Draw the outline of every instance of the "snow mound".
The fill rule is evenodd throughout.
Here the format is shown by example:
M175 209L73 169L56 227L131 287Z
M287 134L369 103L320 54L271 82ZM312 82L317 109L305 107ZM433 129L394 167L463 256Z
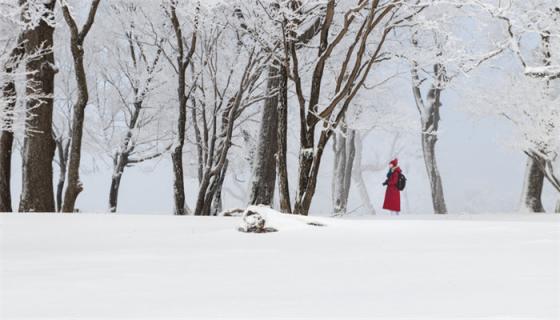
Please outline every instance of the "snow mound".
M274 232L281 230L294 229L309 227L325 226L325 224L315 220L304 216L281 213L267 206L258 205L256 206L250 206L243 212L242 221L238 229L239 231L259 233Z

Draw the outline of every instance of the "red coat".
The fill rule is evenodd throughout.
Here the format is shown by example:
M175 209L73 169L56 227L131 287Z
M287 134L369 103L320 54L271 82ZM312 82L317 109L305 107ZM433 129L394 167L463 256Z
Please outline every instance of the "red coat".
M383 209L400 212L400 190L398 190L397 185L399 174L401 170L398 166L393 172L389 178L384 200Z

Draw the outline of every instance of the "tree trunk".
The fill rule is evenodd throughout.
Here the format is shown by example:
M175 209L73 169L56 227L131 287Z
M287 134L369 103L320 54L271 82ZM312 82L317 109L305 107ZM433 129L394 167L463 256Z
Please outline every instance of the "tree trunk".
M122 171L116 174L114 173L111 180L109 199L109 209L111 213L115 213L117 209L118 199L118 194L122 175Z
M545 176L538 163L534 158L528 156L526 167L526 171L522 194L521 204L523 208L521 209L527 210L531 212L545 212L541 199Z
M62 210L63 194L65 182L67 171L67 166L69 146L70 142L69 140L65 142L62 136L59 136L55 141L59 159L59 179L57 184L56 197L56 209L58 213Z
M335 214L345 214L347 211L347 207L350 185L351 187L352 171L355 154L355 135L354 130L349 129L343 124L341 128L341 132L336 134L333 140L333 146L335 157L333 175L332 195L333 205L333 210Z
M26 93L29 97L40 93L43 97L29 99L26 104L26 110L33 115L26 123L26 134L23 145L22 188L19 211L30 212L55 212L52 162L54 157L55 145L52 133L52 117L55 69L54 64L54 55L51 51L26 63L27 77L27 84ZM54 28L41 19L38 26L26 32L25 39L25 51L29 53L35 52L41 48L51 49L53 45L53 38ZM47 10L54 11L55 0L43 2Z
M424 160L430 185L434 213L439 214L446 214L447 210L443 190L441 178L436 160L435 148L438 138L438 131L440 119L441 95L446 76L446 72L444 66L440 64L434 64L434 70L435 80L427 94L426 103L424 103L420 87L421 82L418 75L418 67L415 61L412 70L413 89L416 105L420 114L422 131L421 136L422 147Z
M117 208L118 200L118 196L120 185L121 179L125 168L128 162L128 152L120 152L115 155L114 166L114 170L112 176L110 188L109 199L109 206L110 212L116 212Z
M437 165L435 154L435 146L437 142L437 135L424 132L422 135L422 144L423 154L431 190L433 207L436 214L446 214L447 210L443 192L441 177Z
M240 103L239 97L231 99L226 110L223 111L222 118L222 126L220 136L224 139L219 142L218 152L214 155L212 151L209 157L209 161L203 174L202 182L200 183L194 215L201 215L206 216L211 214L212 206L214 202L214 197L219 190L221 198L221 189L223 184L223 180L227 171L228 163L227 155L231 146L231 140L235 119L235 115ZM217 138L215 132L212 135L212 140ZM215 128L215 119L212 127Z
M64 191L65 179L66 170L62 171L61 171L59 176L59 180L57 184L56 197L56 208L57 212L61 212L62 208L63 192Z
M178 86L177 90L179 102L177 129L177 140L176 145L172 153L172 159L174 178L174 186L173 186L175 209L175 215L186 215L185 204L184 177L183 162L183 150L185 138L186 116L187 109L186 111L187 98L185 94L185 77L186 65L184 65L182 53L178 59L178 65L180 66L177 85Z
M313 146L313 138L307 137L307 139L301 139L301 144L299 156L298 183L298 185L294 207L294 213L296 214L307 215L309 207L308 205L304 204L305 198L307 195L309 180L315 152Z
M294 207L294 214L308 215L312 200L316 190L316 185L321 161L325 146L333 132L330 130L323 130L314 153L312 148L303 148L300 152L300 162L299 166L300 170L299 175L299 182L296 200ZM305 144L301 143L306 147L313 130L307 132L308 134Z
M355 181L359 191L362 202L362 206L366 205L367 213L372 214L376 214L375 209L372 204L369 195L365 182L363 178L362 160L362 154L363 146L362 139L359 133L356 133L355 142L356 140L356 157L352 177Z
M287 128L288 124L287 120L288 116L288 96L287 83L288 79L286 66L282 66L281 79L279 90L278 118L277 151L278 173L279 193L280 211L284 213L292 213L290 196L287 163Z
M254 159L253 166L251 193L249 202L252 205L262 204L272 206L276 180L276 162L278 122L279 89L282 80L280 63L275 59L268 69L268 77L266 93L268 97L266 98L263 109L256 154Z
M13 119L11 117L15 108L17 96L14 79L10 78L1 89L3 97L6 101L5 110L7 117L4 124L5 130L0 130L0 212L12 212L11 199L11 163L14 138L12 128ZM23 40L23 33L18 39L18 45L14 48L10 54L10 60L4 68L5 73L9 76L19 65L19 61L24 53Z
M182 152L182 145L175 148L172 154L172 158L174 178L174 184L173 186L175 210L175 215L186 215L185 206L185 199L184 182L183 175Z
M222 194L222 190L227 171L228 165L228 160L226 160L226 161L223 168L219 178L216 182L216 185L213 199L211 209L210 215L216 216L223 211Z
M67 176L68 181L64 196L62 208L62 212L74 212L76 199L83 189L83 186L80 180L79 173L81 158L81 150L85 109L87 103L87 99L79 99L74 107L73 114L73 128L71 138L71 144L70 146Z
M6 130L2 130L0 133L0 212L12 212L11 199L11 188L10 184L11 180L11 158L13 143L13 132ZM8 105L7 108L11 108Z

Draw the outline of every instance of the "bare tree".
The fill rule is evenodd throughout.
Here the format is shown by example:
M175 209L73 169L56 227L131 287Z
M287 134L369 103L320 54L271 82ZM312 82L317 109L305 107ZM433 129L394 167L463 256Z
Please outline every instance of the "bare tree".
M175 215L186 215L186 211L183 162L183 149L185 142L185 130L187 122L187 106L188 96L186 90L187 85L186 80L186 71L191 61L197 45L197 34L199 21L200 1L197 1L195 11L196 11L189 46L184 36L183 25L179 19L177 12L178 1L171 0L167 9L167 14L170 20L175 35L174 54L175 62L171 61L174 69L177 74L177 90L178 108L177 131L177 138L171 153L174 177L173 193L174 191Z
M311 0L305 5L300 1L293 0L280 3L273 0L264 16L272 20L273 25L272 29L280 31L275 34L266 34L269 39L270 47L266 50L276 50L274 60L268 70L267 97L264 103L260 125L257 148L253 165L251 192L249 203L271 205L275 189L276 175L278 173L278 180L280 200L280 208L282 212L291 212L286 160L287 148L287 118L288 92L287 73L289 54L281 45L285 41L286 36L296 38L295 45L297 49L308 43L318 34L321 19L323 14L324 6ZM244 28L248 30L251 35L258 37L262 32L258 25L250 27L244 18ZM303 25L306 29L300 34L294 34L294 27L290 27L292 34L286 35L288 24L299 26ZM291 15L285 14L291 10Z
M199 189L194 215L209 215L218 213L221 208L221 191L229 163L228 154L233 142L234 132L238 125L237 121L247 108L267 98L258 91L262 83L261 76L268 66L271 56L266 50L261 50L259 44L235 30L229 30L227 23L224 27L218 24L204 32L200 51L201 67L199 81L193 93L193 124L197 141L197 148L199 155ZM229 44L224 41L229 36L233 33L235 42ZM225 46L230 48L235 45L235 50L224 50Z
M453 22L458 13L454 10L461 10L469 14L480 16L481 24L484 14L478 10L470 11L451 2L433 5L419 15L411 19L411 41L413 54L424 58L424 62L419 62L417 57L407 57L411 69L412 91L416 107L419 115L421 130L420 134L423 156L430 188L433 209L436 214L447 214L447 209L441 175L437 164L436 147L439 136L439 129L441 120L440 113L442 105L442 95L453 80L464 74L471 72L481 65L502 53L507 46L504 42L492 43L490 51L479 54L473 52L468 43L464 44L458 43L454 34L457 23ZM424 23L425 19L433 19L431 26Z
M558 120L560 116L557 106L559 98L553 94L552 86L560 77L558 69L558 57L560 57L560 43L552 35L560 32L560 7L554 2L543 0L532 3L518 2L512 6L481 4L491 15L503 23L508 48L523 69L521 77L511 78L512 82L507 84L507 88L512 90L505 95L494 93L488 99L496 102L495 112L508 119L518 130L522 137L519 146L528 156L524 183L521 195L521 209L536 212L544 212L541 198L542 190L545 179L560 193L560 176L555 169L560 147ZM523 50L524 40L533 37L540 38L540 47L529 51Z
M74 79L74 75L71 53L64 50L57 50L58 61L57 65L56 88L54 98L54 104L55 112L53 115L53 137L56 147L56 155L53 162L58 166L58 180L56 186L55 201L57 213L62 210L62 205L67 171L69 151L72 124L73 97L75 96L77 88ZM69 36L63 33L62 37L55 39L56 42L64 43L69 40Z
M92 27L100 0L92 0L88 15L84 24L80 31L66 1L62 1L61 4L64 18L69 28L71 36L70 42L70 46L74 62L74 69L78 93L77 99L73 109L72 120L72 132L68 157L67 178L67 183L62 208L62 212L73 212L78 194L84 189L79 177L80 162L82 147L82 140L85 110L88 103L89 95L85 69L84 66L84 43L87 35Z
M126 49L120 50L120 43L116 44L116 48L112 52L116 63L109 66L103 74L105 80L116 94L121 105L119 110L122 114L125 129L118 133L118 147L112 152L113 170L109 192L109 208L110 212L116 212L120 185L125 168L149 160L158 158L171 148L171 145L159 151L158 144L162 137L142 137L141 133L149 128L150 123L159 121L161 112L153 108L152 114L146 114L151 104L158 103L147 100L159 84L156 78L161 72L160 62L163 54L162 45L166 38L156 38L153 44L143 37L143 33L135 23L136 15L141 19L150 19L143 9L133 4L121 3L112 7L124 29L124 45ZM116 121L113 117L109 120L109 127L114 126Z
M446 78L446 74L444 66L438 63L434 65L434 73L435 77L434 82L428 92L425 101L422 95L420 86L421 81L418 75L418 64L412 64L413 92L416 105L420 115L421 123L421 134L422 148L432 196L432 202L435 214L447 214L447 209L443 192L441 177L437 164L435 152L435 148L438 138L438 133L440 118L441 96Z
M367 1L359 0L356 5L344 10L342 23L332 39L328 36L335 17L337 6L336 1L328 1L324 20L321 26L318 57L314 63L310 87L310 92L307 98L303 95L303 86L299 68L299 59L292 39L287 42L291 58L291 72L290 77L295 83L296 93L300 111L300 147L298 183L294 213L307 215L315 192L319 168L325 146L330 139L334 130L340 123L353 99L357 94L375 63L384 60L382 49L388 34L394 27L424 7L420 6L405 11L404 15L400 14L403 7L401 1ZM320 105L327 105L320 111L319 104L321 98L325 99L321 92L325 66L330 62L334 50L339 48L350 37L349 44L341 53L343 57L342 62L338 61L336 65L335 89L330 99ZM315 128L321 122L323 123L318 142L315 142ZM356 31L351 30L355 22L361 20ZM368 44L374 43L373 48L368 51ZM375 42L372 38L374 33L377 37Z

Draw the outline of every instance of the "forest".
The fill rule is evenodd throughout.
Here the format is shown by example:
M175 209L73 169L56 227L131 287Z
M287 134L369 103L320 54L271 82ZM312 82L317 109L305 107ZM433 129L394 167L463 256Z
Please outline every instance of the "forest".
M503 123L509 138L495 142L522 158L524 173L513 172L515 184L492 177L492 167L484 175L491 179L478 182L480 191L489 188L505 189L516 195L508 198L509 207L528 212L559 211L560 173L558 153L560 149L560 6L556 0L234 0L223 1L137 0L0 0L0 212L80 212L80 198L91 187L83 180L94 174L104 181L102 192L96 189L94 198L106 212L118 212L122 190L143 186L169 190L169 199L152 198L149 202L168 201L174 215L219 215L230 210L257 204L271 206L284 213L309 215L315 203L334 216L352 213L376 214L381 201L372 189L380 189L384 174L389 161L397 157L410 168L409 191L430 205L425 211L448 214L447 189L461 187L462 180L442 175L440 154L450 152L439 147L438 139L448 139L453 145L462 144L445 130L448 95L461 100L453 112ZM126 185L128 172L165 162L169 182L162 181L159 173L144 173L141 179ZM443 158L468 167L468 157ZM409 202L408 212L419 211ZM140 197L128 197L128 202L140 201ZM543 187L548 196L543 200Z

